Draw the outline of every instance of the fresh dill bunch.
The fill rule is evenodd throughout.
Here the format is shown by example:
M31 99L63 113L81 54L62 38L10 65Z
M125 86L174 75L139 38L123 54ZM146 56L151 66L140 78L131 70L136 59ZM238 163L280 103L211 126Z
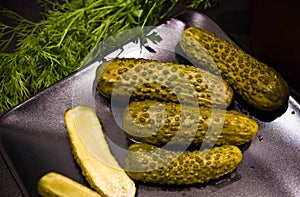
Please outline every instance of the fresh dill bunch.
M154 26L159 24L180 0L74 0L70 1L66 0L63 2L56 0L38 0L44 11L44 18L38 22L33 22L26 19L14 12L0 7L1 14L15 21L17 25L13 26L0 22L0 115L2 115L13 107L60 80L81 67L83 59L102 41L111 36L128 29L136 27ZM7 49L16 38L18 41L14 51L8 51ZM158 38L154 34L148 38Z
M186 0L188 1L184 1L184 5L185 4L187 8L194 9L207 9L215 6L220 3L221 3L222 0Z

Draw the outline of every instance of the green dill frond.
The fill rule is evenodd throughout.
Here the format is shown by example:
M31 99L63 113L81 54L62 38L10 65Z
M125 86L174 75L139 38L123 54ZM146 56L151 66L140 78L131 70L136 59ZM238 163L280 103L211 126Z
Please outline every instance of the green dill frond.
M77 70L82 66L82 62L92 49L94 49L100 42L117 33L135 27L154 26L159 24L163 19L173 8L179 0L149 0L145 1L139 0L66 0L63 2L56 0L39 0L39 5L42 7L44 16L42 20L38 22L32 22L9 10L1 8L1 14L13 20L15 25L10 25L0 21L0 86L0 115L4 114L8 110ZM7 50L14 40L18 40L15 48L12 52ZM159 38L155 35L150 35L147 39L153 39L153 42L159 42Z

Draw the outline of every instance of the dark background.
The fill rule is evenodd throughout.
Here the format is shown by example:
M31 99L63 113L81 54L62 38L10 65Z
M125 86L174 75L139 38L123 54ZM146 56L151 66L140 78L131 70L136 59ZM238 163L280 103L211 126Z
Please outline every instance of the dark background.
M297 9L299 8L300 2L287 0L278 2L269 0L223 0L221 4L204 12L209 16L235 41L240 44L241 47L261 60L267 63L279 71L288 82L292 90L292 94L299 102L300 82L300 69L298 68L300 65L300 25L299 23L300 15ZM12 9L26 18L32 21L37 21L41 19L40 9L34 0L1 0L0 6ZM0 196L21 196L20 191L7 167L8 163L3 160L4 155L0 155Z

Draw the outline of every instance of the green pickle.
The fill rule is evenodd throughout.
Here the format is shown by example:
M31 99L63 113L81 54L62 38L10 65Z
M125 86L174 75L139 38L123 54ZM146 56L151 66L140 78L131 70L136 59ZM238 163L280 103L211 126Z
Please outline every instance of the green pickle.
M198 151L188 151L180 152L162 149L148 144L131 144L126 157L125 168L126 172L132 179L147 183L163 184L170 185L188 185L204 183L222 177L222 176L235 170L242 159L242 154L239 148L233 145L224 145L219 147L215 147L210 150Z
M190 27L185 29L181 38L180 45L190 60L196 66L209 70L214 73L220 72L223 78L233 89L239 96L249 104L257 109L265 111L273 111L281 107L287 102L289 95L289 88L287 83L277 71L271 67L253 57L234 45L212 33L196 27Z
M173 62L161 62L154 60L127 58L118 58L104 63L98 68L97 72L98 88L103 95L110 98L114 95L117 98L123 99L130 96L130 100L143 100L147 99L181 103L196 103L202 106L210 106L213 104L223 107L227 107L231 104L233 96L233 91L220 76L218 77L204 70L192 66L172 63Z
M128 106L128 113L125 113L123 121L123 128L128 137L137 141L159 146L161 146L167 143L174 144L187 145L191 144L197 146L201 145L204 139L211 144L222 145L224 144L239 145L243 144L249 141L257 134L258 128L258 124L252 119L246 115L234 110L227 111L219 109L212 109L204 107L185 106L185 112L182 112L183 105L177 104L176 103L158 102L150 100L146 100L144 101L137 101L131 102ZM191 124L196 125L195 129L191 129Z

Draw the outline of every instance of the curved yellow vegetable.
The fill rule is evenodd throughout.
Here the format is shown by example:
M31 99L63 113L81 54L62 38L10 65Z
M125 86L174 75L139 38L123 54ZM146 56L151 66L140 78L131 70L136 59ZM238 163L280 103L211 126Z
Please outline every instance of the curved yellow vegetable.
M68 196L77 197L101 197L101 195L87 187L63 175L55 172L49 172L41 177L38 182L38 192L40 196L45 197L70 197Z
M135 195L136 190L134 182L130 179L126 173L119 165L117 161L111 153L102 130L102 127L94 110L87 106L77 106L66 111L65 116L65 121L69 136L74 156L89 184L99 193L104 196L115 197L130 197Z

